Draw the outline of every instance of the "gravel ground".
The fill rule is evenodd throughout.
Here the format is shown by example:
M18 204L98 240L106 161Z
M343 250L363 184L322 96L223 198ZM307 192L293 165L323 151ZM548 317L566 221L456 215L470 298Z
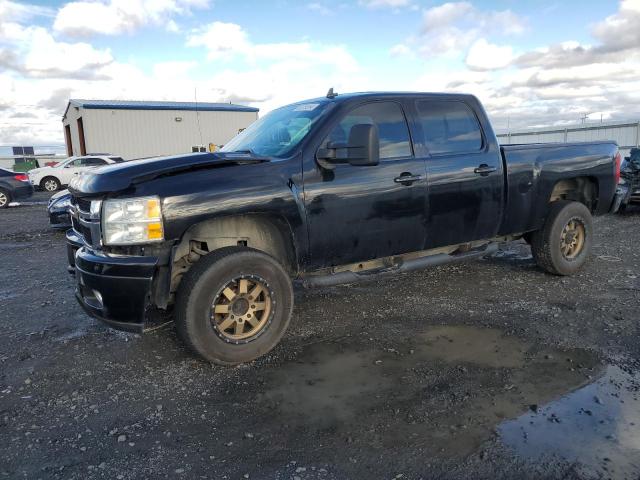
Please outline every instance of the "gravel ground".
M0 212L0 316L3 328L0 345L0 475L9 478L119 479L140 478L284 479L551 478L640 478L640 336L638 308L640 304L640 209L597 219L593 257L582 272L568 279L543 274L533 263L528 246L521 242L507 244L492 258L461 265L445 266L371 283L296 292L296 305L289 333L272 353L250 364L228 369L207 364L185 350L170 327L142 336L113 331L85 315L73 300L73 279L66 271L64 234L49 229L43 204L20 205ZM40 192L33 200L45 201L47 196Z

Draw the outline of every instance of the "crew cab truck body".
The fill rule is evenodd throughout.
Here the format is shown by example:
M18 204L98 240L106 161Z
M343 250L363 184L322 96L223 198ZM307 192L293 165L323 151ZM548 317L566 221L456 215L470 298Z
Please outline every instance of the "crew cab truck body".
M253 124L218 152L139 160L92 170L77 176L71 183L73 229L67 232L70 269L76 273L78 301L88 313L118 328L143 332L148 309L173 307L178 334L197 352L214 363L231 364L251 360L275 347L289 323L293 302L292 280L307 286L335 284L486 255L499 241L524 237L531 244L535 259L546 271L565 275L573 273L586 261L593 237L591 217L611 211L621 160L614 142L499 146L484 110L476 97L465 95L414 93L371 93L340 95L329 94L326 98L313 99L277 109Z

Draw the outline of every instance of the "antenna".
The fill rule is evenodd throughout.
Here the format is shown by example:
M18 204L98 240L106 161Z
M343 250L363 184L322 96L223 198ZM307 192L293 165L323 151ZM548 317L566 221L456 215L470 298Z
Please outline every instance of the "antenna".
M339 94L335 93L333 87L331 87L326 95L326 97L330 99L333 99Z
M198 107L197 92L197 88L198 87L194 86L194 96L195 102L196 116L198 131L199 131L200 145L203 145L202 134L200 122L200 119Z

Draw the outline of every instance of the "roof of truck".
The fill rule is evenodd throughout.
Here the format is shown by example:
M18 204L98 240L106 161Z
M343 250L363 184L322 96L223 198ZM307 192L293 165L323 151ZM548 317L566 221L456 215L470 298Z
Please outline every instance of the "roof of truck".
M306 99L293 103L294 104L302 104L312 102L323 102L335 101L339 102L357 98L367 98L371 97L376 98L416 97L427 96L433 97L454 98L473 97L473 94L459 93L427 92L412 91L369 91L367 92L361 92L335 93L333 97L326 96Z

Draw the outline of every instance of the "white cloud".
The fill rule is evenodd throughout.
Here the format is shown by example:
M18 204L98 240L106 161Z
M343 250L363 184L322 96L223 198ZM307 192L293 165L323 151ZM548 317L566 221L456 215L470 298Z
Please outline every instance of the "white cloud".
M53 25L55 31L66 35L79 37L97 34L108 35L117 35L125 33L131 33L146 25L164 25L171 31L176 25L171 16L188 14L192 8L206 8L209 0L109 0L108 2L96 1L75 1L65 4L58 12Z
M423 31L430 31L448 28L452 24L463 19L475 11L475 7L469 2L449 2L426 10L423 14Z
M99 68L113 62L113 57L108 49L97 49L87 43L73 43L59 42L43 27L25 27L15 24L4 24L5 38L0 44L0 66L8 70L18 72L26 77L36 77L45 78L49 77L68 78L95 78L100 75Z
M423 15L422 25L419 33L406 39L405 43L418 52L425 58L443 57L458 57L477 40L488 35L505 36L521 34L526 30L526 20L509 10L497 11L479 9L469 2L449 2L424 10Z
M216 100L250 103L260 107L263 112L281 105L312 96L324 95L330 86L340 91L361 89L364 83L358 62L343 46L308 42L254 43L247 32L236 24L215 22L193 32L186 41L189 46L207 48L209 59L221 65L220 71L206 82L201 84L198 95L207 94Z
M623 0L620 4L619 11L613 15L609 16L603 21L597 24L593 29L593 35L610 48L619 50L623 50L640 47L640 0Z
M330 66L344 73L352 73L358 70L358 64L351 54L342 46L334 45L315 44L310 42L253 43L241 26L233 23L215 22L192 32L187 41L187 46L207 48L209 60L245 61L251 64L262 64L274 62L282 68L299 70L305 68L319 68Z
M227 57L249 51L250 45L246 32L238 25L233 23L214 22L204 27L193 31L188 38L187 42L187 46L194 47L205 47L208 51L208 58L211 60Z
M474 42L467 54L466 61L466 65L473 70L491 70L503 68L510 64L513 58L513 50L511 46L500 46L492 44L483 38Z

